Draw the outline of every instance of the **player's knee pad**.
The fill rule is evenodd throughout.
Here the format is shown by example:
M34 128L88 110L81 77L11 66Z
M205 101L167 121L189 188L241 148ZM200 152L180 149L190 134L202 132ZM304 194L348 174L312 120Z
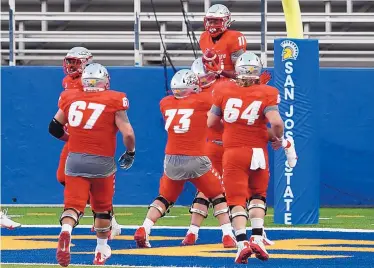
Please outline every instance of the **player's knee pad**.
M249 216L247 211L245 207L243 207L244 211L234 212L233 214L232 209L237 206L233 205L235 206L230 206L229 209L229 217L231 222L235 217L242 216L246 218L248 221Z
M112 217L112 211L102 212L97 212L93 211L94 222L97 218L98 219L108 220L109 221L109 225L106 227L98 227L94 226L94 230L99 233L105 233L110 231L112 227L111 223Z
M163 203L165 207L165 210L160 206L157 204L153 203L149 205L148 209L152 207L156 208L160 213L162 218L167 213L169 213L170 209L174 204L175 203L170 202L162 196L161 195L155 198L155 200L157 200Z
M191 214L194 213L198 214L204 217L205 218L207 218L208 214L208 209L210 204L210 201L204 198L198 197L197 198L198 193L197 192L196 196L193 201L189 211ZM195 204L200 204L206 206L207 210L207 211L204 211L193 207L194 205Z
M73 219L75 223L73 227L73 228L77 226L79 223L79 222L83 215L84 214L80 212L73 208L65 208L60 217L60 223L62 226L62 222L64 218L68 218ZM72 211L74 212L71 212Z
M258 208L263 209L265 212L266 215L267 211L266 198L260 195L254 195L249 199L248 204L248 211L252 210L250 209ZM251 204L250 202L255 199L260 200L264 202L264 204Z
M212 199L212 203L214 210L214 217L216 217L222 214L228 213L229 211L229 209L226 204L226 208L225 208L218 210L215 209L216 206L223 203L226 203L227 201L224 195L223 197L219 197L213 200Z

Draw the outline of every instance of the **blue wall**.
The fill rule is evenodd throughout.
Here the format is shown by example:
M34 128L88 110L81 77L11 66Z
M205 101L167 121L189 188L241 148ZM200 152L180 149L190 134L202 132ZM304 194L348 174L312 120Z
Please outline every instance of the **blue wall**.
M1 74L1 110L2 114L1 145L1 153L2 203L10 204L16 197L17 203L54 204L62 203L63 188L56 180L55 175L60 153L63 143L48 135L48 125L57 109L57 101L61 91L62 69L55 67L2 67ZM371 136L374 131L374 107L372 103L374 96L374 90L370 82L374 74L374 69L321 69L320 84L318 91L319 100L318 111L320 115L321 187L321 205L374 205L374 176L372 172L374 163L374 144ZM149 204L157 194L159 178L162 172L163 154L165 142L165 135L158 105L160 100L165 94L164 77L162 68L137 68L115 67L109 68L112 88L126 92L130 101L129 116L135 130L137 141L137 156L134 166L128 171L118 171L117 177L115 204ZM195 190L189 185L179 200L179 204L190 204ZM273 187L269 189L269 203L272 204ZM122 153L123 146L119 143L117 156Z

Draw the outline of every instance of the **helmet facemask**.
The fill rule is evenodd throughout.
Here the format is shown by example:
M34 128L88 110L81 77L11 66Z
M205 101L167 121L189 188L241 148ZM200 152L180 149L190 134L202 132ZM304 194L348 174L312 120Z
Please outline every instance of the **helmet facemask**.
M259 84L260 78L261 69L263 69L259 66L253 66L241 65L243 66L236 67L237 76L236 77L236 83L241 86L243 87L247 87L255 84Z
M230 21L230 17L228 16L224 17L206 17L204 18L204 22L205 30L213 37L217 37L229 28L231 23Z
M200 84L201 88L206 88L213 84L216 80L216 74L210 72L205 75L201 75L199 76Z
M63 65L65 74L70 76L73 77L77 77L81 75L85 67L88 63L89 59L85 59L73 57L71 57L68 56L64 58Z
M185 98L192 94L201 92L200 91L200 88L197 86L193 86L195 87L181 88L173 88L171 89L175 98L180 99Z

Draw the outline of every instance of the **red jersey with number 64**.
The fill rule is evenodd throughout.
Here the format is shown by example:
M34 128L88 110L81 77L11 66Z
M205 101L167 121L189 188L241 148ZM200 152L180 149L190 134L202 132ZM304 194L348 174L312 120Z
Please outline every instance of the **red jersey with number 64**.
M61 93L59 101L59 107L64 113L68 121L69 133L69 152L84 153L102 156L114 157L116 145L116 134L118 129L115 123L115 115L117 111L128 110L129 103L125 93L109 90L98 92L81 92L68 90Z
M205 156L204 151L206 142L207 126L207 113L210 109L212 102L211 93L205 92L196 94L192 94L185 98L177 99L173 96L168 96L162 99L160 103L160 109L165 121L165 129L168 135L165 153L171 155Z
M219 89L215 88L213 95L213 105L221 110L224 127L223 140L223 144L224 148L239 147L266 148L268 141L267 123L268 121L265 116L266 112L273 109L277 109L277 106L280 101L279 92L276 88L265 85L254 85L247 87L241 87L231 80L220 84Z

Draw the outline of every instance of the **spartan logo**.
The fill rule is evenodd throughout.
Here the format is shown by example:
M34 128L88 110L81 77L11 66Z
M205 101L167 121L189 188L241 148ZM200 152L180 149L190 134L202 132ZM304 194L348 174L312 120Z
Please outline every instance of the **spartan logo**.
M299 52L299 48L298 47L293 41L289 40L286 40L281 43L281 47L283 48L282 53L282 61L291 60L296 60L298 56Z

